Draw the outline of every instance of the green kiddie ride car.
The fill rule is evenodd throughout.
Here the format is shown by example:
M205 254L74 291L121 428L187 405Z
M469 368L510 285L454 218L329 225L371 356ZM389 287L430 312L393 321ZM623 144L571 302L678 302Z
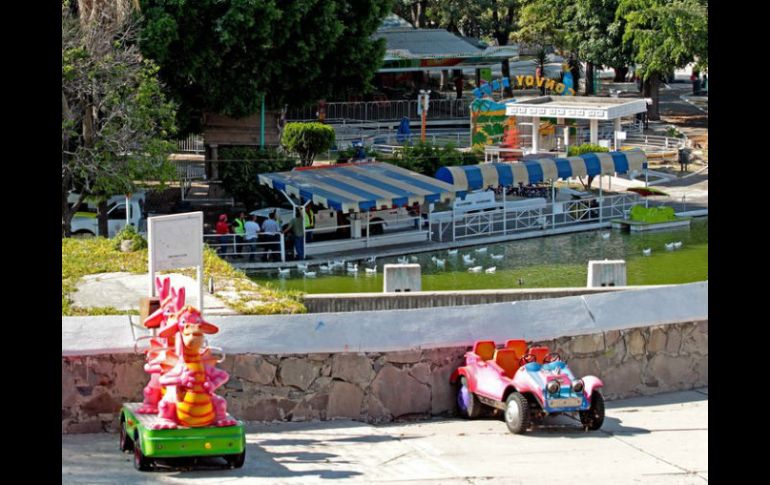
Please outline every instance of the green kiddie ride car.
M156 459L164 459L200 457L223 457L230 468L241 468L245 461L245 433L243 423L239 420L235 426L220 427L212 426L193 428L181 427L173 429L153 429L159 420L157 415L135 413L142 403L125 403L121 411L120 418L120 450L126 452L134 451L134 465L137 470L146 471L150 470Z
M143 391L144 399L142 403L124 403L120 415L120 451L134 451L134 466L141 471L148 471L158 459L193 458L222 457L230 467L241 468L245 460L245 425L227 413L227 402L214 392L229 380L229 374L215 366L225 358L217 359L213 354L214 348L208 345L205 335L217 333L219 328L204 320L199 310L185 303L185 291L171 288L169 278L157 278L156 285L159 296L159 308L142 321L146 327L154 331L150 338L150 346L144 351L147 361L143 369L151 376Z

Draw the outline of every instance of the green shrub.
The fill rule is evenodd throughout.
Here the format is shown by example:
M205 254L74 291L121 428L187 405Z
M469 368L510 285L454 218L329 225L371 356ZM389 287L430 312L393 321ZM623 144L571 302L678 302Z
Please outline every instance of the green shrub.
M599 145L589 144L581 144L583 145L570 146L568 150L568 156L575 156L588 153L603 152L607 152L610 150L607 148Z
M455 148L451 143L443 147L433 145L429 142L419 142L414 145L405 145L399 156L394 158L391 162L401 167L409 169L427 176L433 177L438 169L443 166L448 166L478 164L478 161L475 154L463 152Z
M296 153L299 157L303 166L310 166L317 155L330 149L335 144L335 133L333 128L328 125L320 123L287 123L283 131L281 142L282 146L290 152Z
M131 251L136 251L147 247L147 241L137 232L135 227L131 225L127 225L120 231L116 235L113 239L114 243L113 244L114 249L121 251L122 240L132 240Z

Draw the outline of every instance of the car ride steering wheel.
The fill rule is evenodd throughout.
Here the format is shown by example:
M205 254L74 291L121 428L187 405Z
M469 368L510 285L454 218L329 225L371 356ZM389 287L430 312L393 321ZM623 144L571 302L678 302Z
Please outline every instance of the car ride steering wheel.
M562 360L559 354L555 352L547 354L544 358L544 363L549 363Z
M523 366L529 363L536 362L536 358L535 354L527 353L520 358L519 363L520 366Z

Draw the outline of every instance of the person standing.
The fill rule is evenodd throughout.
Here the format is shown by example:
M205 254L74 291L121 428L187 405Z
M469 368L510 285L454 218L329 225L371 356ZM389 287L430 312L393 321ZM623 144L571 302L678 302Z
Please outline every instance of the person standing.
M246 249L249 254L249 262L253 262L255 258L255 254L257 251L258 234L260 230L259 224L256 222L257 216L253 213L244 225L245 234L244 237L246 245Z
M293 237L295 256L296 260L304 260L304 221L299 207L295 207L294 218L293 218L284 232L286 234L290 232Z
M280 251L280 244L274 244L273 242L278 240L281 231L280 227L276 221L277 216L275 210L269 214L269 218L262 224L262 232L264 235L264 240L272 243L265 246L267 251L262 260L266 263L270 258L272 250Z
M230 230L229 226L227 222L227 214L221 214L215 228L215 232L219 235L218 240L219 244L217 248L217 254L227 254L228 251L227 246L229 242L229 236Z
M235 236L236 245L235 250L236 254L244 251L243 245L244 239L246 215L242 210L234 220L232 225Z
M311 202L305 206L304 213L304 223L306 238L306 242L311 243L313 240L313 234L311 230L314 226L314 213L312 209L313 203Z

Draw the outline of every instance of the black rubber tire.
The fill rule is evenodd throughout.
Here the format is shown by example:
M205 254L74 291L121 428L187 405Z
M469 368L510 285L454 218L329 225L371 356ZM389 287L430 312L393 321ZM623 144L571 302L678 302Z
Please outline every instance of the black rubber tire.
M119 447L122 452L130 452L134 450L134 443L130 436L128 436L125 426L126 426L124 417L121 417L120 424L120 430Z
M230 468L240 468L244 465L245 461L246 452L244 450L242 453L234 455L225 455L225 459L227 462Z
M591 401L591 407L586 411L579 411L580 422L589 430L599 430L603 424L605 416L605 408L603 396L598 390L592 392Z
M477 396L468 389L466 376L460 377L460 382L457 393L457 402L460 415L468 419L475 419L481 416L484 405L478 400ZM463 393L464 388L469 396L467 407L465 410L460 403L464 400Z
M518 392L512 392L506 400L506 409L504 414L504 418L509 431L515 434L520 434L526 431L530 426L530 419L529 404L525 396Z
M150 471L153 460L143 455L141 448L140 442L136 441L134 444L134 458L133 462L136 469L140 471Z

